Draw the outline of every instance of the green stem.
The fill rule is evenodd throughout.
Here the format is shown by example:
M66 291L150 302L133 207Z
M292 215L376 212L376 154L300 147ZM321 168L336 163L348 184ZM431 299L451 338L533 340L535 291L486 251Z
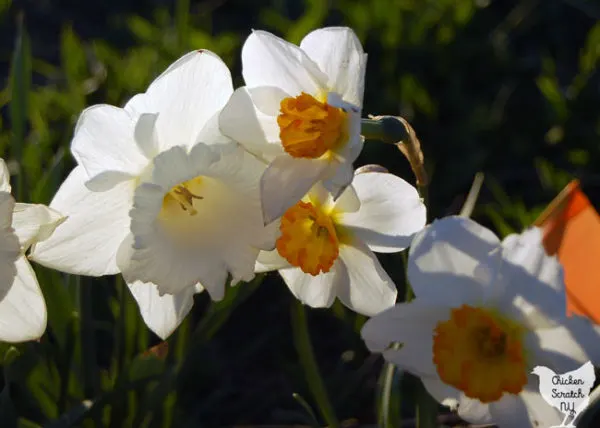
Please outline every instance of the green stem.
M379 140L385 143L394 144L407 140L409 136L405 127L400 121L393 117L389 116L384 116L377 119L361 119L361 134L367 139L374 139Z
M96 359L94 324L92 314L92 289L89 285L83 284L80 275L75 278L77 288L79 291L79 306L81 346L83 371L84 391L86 398L95 398L99 390L96 375L97 366Z
M379 415L378 420L379 426L383 428L390 428L395 426L395 423L399 422L398 414L393 415L397 417L391 417L391 398L393 390L393 385L395 370L396 370L393 364L389 362L386 362L382 371L380 380L381 382L381 388L379 402L379 407L378 411Z
M438 407L438 403L429 394L422 383L418 381L417 398L416 414L417 422L417 428L436 428L438 425L437 421Z
M315 357L309 334L305 310L303 304L299 301L295 301L292 310L292 324L295 346L299 355L300 361L306 377L309 388L321 413L329 428L338 428L339 424L319 370Z

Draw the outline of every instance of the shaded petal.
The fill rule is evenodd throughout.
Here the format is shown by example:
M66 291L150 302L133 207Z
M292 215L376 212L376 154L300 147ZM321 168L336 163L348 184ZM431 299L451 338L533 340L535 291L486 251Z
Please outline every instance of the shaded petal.
M280 113L281 105L281 101L285 98L290 97L290 95L280 88L275 86L262 86L254 88L248 89L248 92L257 110L267 116L277 117Z
M384 173L373 172L356 175L352 184L356 191L361 202L359 211L343 215L340 221L343 225L348 227L372 250L378 252L394 252L403 250L409 246L415 233L423 229L426 223L426 209L416 189L411 185L395 175Z
M444 383L437 377L437 376L421 377L423 384L431 396L441 403L454 411L458 410L461 417L464 417L463 413L479 421L483 424L488 424L493 422L490 413L489 405L481 403L479 400L473 400L468 398L460 391Z
M135 120L125 110L109 105L97 105L88 108L82 112L75 129L74 136L71 146L71 150L77 162L86 172L89 179L105 171L116 171L136 175L147 165L148 161L135 142L134 136Z
M327 86L329 90L339 93L345 101L352 103L358 106L362 106L367 56L364 52L361 44L356 35L350 28L342 27L331 27L316 30L308 34L301 42L300 48L306 52L311 59L317 63L320 68L327 76Z
M354 187L351 185L345 188L345 189L339 197L333 204L334 208L339 211L345 213L353 213L359 210L361 205L361 201L359 196Z
M19 239L21 247L25 251L36 242L42 241L51 236L54 231L66 218L60 213L44 205L38 204L32 204L16 203L14 212L12 225Z
M324 273L314 276L304 273L300 268L289 268L280 270L279 272L290 290L298 300L307 305L314 308L322 308L331 306L335 298L335 284L337 272L339 268L339 264L335 264L328 273Z
M292 267L291 266L288 261L284 258L280 256L277 250L271 251L260 251L255 267L255 271L256 273L273 271L288 268Z
M0 190L0 230L4 230L12 228L12 221L14 208L16 203L14 199L10 193L2 192ZM13 231L8 231L11 233Z
M354 173L353 167L351 163L343 163L333 162L329 168L326 176L323 180L323 185L327 190L328 192L332 194L334 200L337 200L345 190L351 183L353 179Z
M15 263L21 254L21 249L19 240L11 225L15 203L13 198L10 193L0 192L0 287L8 287L12 284L17 273Z
M12 283L0 283L0 341L12 343L39 339L46 329L47 316L45 302L33 270L23 255L16 262L16 275Z
M501 427L515 427L534 428L560 426L564 416L546 402L534 386L534 382L530 382L522 392L518 396L507 394L503 395L502 399L489 405L489 409L491 417L494 423ZM475 423L481 423L479 418L474 417L459 408L459 415L469 422L471 420Z
M510 304L517 308L525 322L532 328L541 328L554 326L562 322L566 315L566 296L563 271L560 263L556 257L547 255L542 242L542 231L538 228L530 228L521 234L508 236L502 243L502 254L503 262L501 279L506 289L505 296Z
M355 241L352 246L348 245L340 245L339 256L345 267L345 278L337 283L337 294L340 300L349 308L363 315L372 316L395 305L397 294L397 288L392 280L385 271L374 254L363 244Z
M311 95L316 95L326 91L327 77L319 68L299 47L269 33L264 31L254 31L246 40L242 49L242 72L246 85L250 87L275 86L280 88L293 97L305 92Z
M275 158L267 168L261 179L261 192L262 208L264 223L268 224L282 216L287 210L301 200L327 169L329 164L325 161L293 157L286 155L282 155Z
M202 129L197 137L197 141L208 145L221 144L228 144L233 143L231 139L222 133L219 127L219 117L221 112L219 110L211 117Z
M146 157L146 158L150 160L156 156L159 152L159 144L155 126L158 117L158 113L142 113L139 117L135 126L134 133L135 141L139 148Z
M265 115L256 109L256 107L247 88L243 87L237 89L233 94L228 102L224 107L219 116L219 126L222 133L232 139L243 145L246 149L255 154L262 157L270 158L283 153L279 136L279 128L275 117ZM268 92L271 88L265 88L263 92Z
M196 171L208 169L211 164L217 162L220 158L219 153L208 146L201 143L195 146L190 152L183 146L176 146L164 151L154 158L153 162L154 166L152 174L152 182L160 185L166 193L174 186L191 179L198 175Z
M104 192L110 190L117 185L126 181L130 180L134 180L138 177L135 175L118 171L104 171L90 179L85 182L85 186L92 192Z
M492 283L494 273L491 268L496 266L495 259L491 259L490 253L499 247L500 242L492 232L467 218L457 217L448 217L435 221L414 237L410 250L407 273L411 285L416 296L424 298L429 303L454 307L484 298L485 292L484 288ZM481 268L491 266L489 270Z
M0 191L3 192L11 193L10 176L10 175L9 171L5 162L1 157L0 160Z
M143 320L150 329L162 339L166 340L181 323L185 318L193 306L193 302L194 288L188 288L179 293L174 295L166 294L161 296L155 284L137 281L128 284L129 288L139 307Z
M595 365L600 365L600 326L594 324L582 317L574 317L566 320L564 325L552 328L535 330L536 343L529 349L535 349L537 356L534 361L547 366L558 372L564 372L576 369L584 363L590 361Z
M408 371L417 376L436 376L436 369L433 363L433 331L438 323L449 318L449 309L442 307L434 307L425 305L417 299L409 303L401 303L378 314L366 322L361 332L362 337L371 352L383 353L384 358L396 365L399 369ZM395 342L404 344L400 349L391 349L390 346Z
M62 184L49 206L67 217L48 239L33 246L30 255L31 259L45 266L65 272L75 274L97 276L119 273L116 261L117 250L128 233L130 221L129 214L133 199L134 183L130 181L124 182L105 192L90 192L84 185L86 174L82 167L76 167Z
M475 424L494 424L500 427L514 427L533 428L550 427L559 424L562 420L557 411L546 403L534 386L532 377L529 383L519 395L504 394L500 400L487 404L482 403L478 400L468 398L460 391L450 386L445 384L436 377L430 377L421 379L428 392L441 403L457 411L459 416L466 421Z

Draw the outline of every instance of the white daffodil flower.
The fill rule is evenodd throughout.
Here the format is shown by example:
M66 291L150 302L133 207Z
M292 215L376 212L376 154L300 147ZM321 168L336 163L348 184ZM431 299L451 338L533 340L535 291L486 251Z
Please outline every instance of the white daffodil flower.
M473 424L495 424L502 428L536 428L559 425L565 416L543 400L538 388L538 378L531 373L535 366L544 365L559 373L575 369L585 362L600 363L599 327L580 317L567 318L563 273L559 261L545 253L540 229L532 228L519 235L510 235L501 242L491 231L466 218L450 217L435 222L414 238L409 255L408 278L417 297L412 302L399 304L369 320L362 329L362 336L372 352L382 352L385 359L420 377L430 394L441 403L457 410L460 417ZM394 342L402 343L400 347L389 347Z
M264 219L267 224L279 217L306 194L315 183L322 180L324 185L336 198L352 180L354 162L362 150L363 142L361 135L361 114L367 56L354 32L350 28L333 27L313 31L304 38L299 47L264 31L254 31L247 39L242 50L242 71L246 86L237 90L221 113L219 122L222 132L242 144L251 152L270 162L261 182L262 203Z
M412 236L426 225L426 209L415 188L400 178L389 173L369 172L355 175L353 182L336 201L321 184L316 184L301 201L286 211L279 223L280 231L275 251L260 253L257 263L257 271L278 270L295 297L311 307L330 307L336 296L348 307L359 313L371 316L392 306L396 303L397 287L382 267L372 251L386 253L401 251L409 246Z
M10 176L4 160L0 159L0 238L2 250L0 260L0 341L12 343L35 340L41 337L46 330L47 316L45 302L34 271L30 265L25 254L31 245L48 238L64 219L61 214L43 205L16 203L11 194Z
M43 265L70 273L95 276L122 273L139 305L143 317L150 329L164 339L176 328L190 310L194 293L206 289L214 301L223 298L228 274L234 282L253 279L255 262L259 249L274 249L274 234L265 229L260 206L259 179L267 166L218 131L218 114L233 92L230 71L217 55L204 50L189 53L174 63L150 85L146 92L135 96L122 108L105 105L92 106L83 112L77 124L71 148L78 164L62 185L50 205L68 215L68 219L49 240L36 246L32 257Z

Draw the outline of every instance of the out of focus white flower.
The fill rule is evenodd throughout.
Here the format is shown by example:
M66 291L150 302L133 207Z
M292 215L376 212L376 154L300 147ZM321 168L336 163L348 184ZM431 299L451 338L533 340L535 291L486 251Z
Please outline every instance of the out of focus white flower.
M240 142L250 151L271 162L261 182L263 212L265 224L275 220L305 195L315 183L321 181L336 198L352 180L354 162L362 150L363 142L360 132L366 58L359 40L350 28L333 27L313 31L304 38L299 47L264 31L254 31L247 39L242 50L242 72L247 87L237 89L221 114L219 123L223 133Z
M510 235L502 242L489 230L466 218L450 217L435 222L414 238L410 251L408 277L417 298L411 302L397 305L369 320L363 328L362 335L368 347L374 352L382 352L384 357L401 368L419 376L430 394L440 402L458 411L459 416L473 424L495 424L502 428L535 428L559 425L563 418L561 413L547 404L539 393L537 377L530 373L535 366L544 365L558 372L573 370L586 361L600 362L600 328L583 318L566 316L566 303L562 269L557 259L545 254L540 229L532 228L519 235ZM390 346L394 341L403 344L399 349Z
M29 263L25 254L31 245L48 238L64 219L61 214L43 205L16 203L11 195L10 176L4 160L0 159L0 245L1 249L0 256L0 341L13 343L39 339L46 329L47 317L45 302L35 274Z
M398 252L409 246L412 236L423 228L426 222L426 210L415 188L400 178L388 173L371 172L356 175L353 181L336 201L319 183L298 203L286 211L280 222L280 232L275 251L260 253L257 265L257 271L278 270L293 294L304 303L313 307L330 307L336 296L348 307L359 313L371 316L395 305L397 293L396 286L380 264L373 252Z
M208 51L194 51L179 59L151 84L146 92L135 96L122 108L105 105L92 106L83 112L77 124L71 150L78 164L57 192L51 205L68 215L68 220L58 229L53 237L36 247L33 256L36 261L49 267L71 273L96 276L122 273L139 305L144 320L153 331L164 339L176 328L191 308L194 293L206 289L215 301L223 297L228 274L236 281L253 279L255 262L259 249L273 249L274 241L263 225L260 203L259 181L266 165L248 153L238 144L223 136L218 129L218 114L233 92L230 72L218 56Z

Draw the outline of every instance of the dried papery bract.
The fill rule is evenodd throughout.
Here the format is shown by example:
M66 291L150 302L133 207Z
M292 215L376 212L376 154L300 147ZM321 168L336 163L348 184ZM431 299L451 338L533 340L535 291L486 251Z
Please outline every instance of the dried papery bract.
M420 142L413 127L403 118L399 116L374 116L370 115L369 119L380 122L384 136L381 141L389 143L395 144L401 152L408 160L415 175L418 189L422 189L430 183L425 168L425 161Z

